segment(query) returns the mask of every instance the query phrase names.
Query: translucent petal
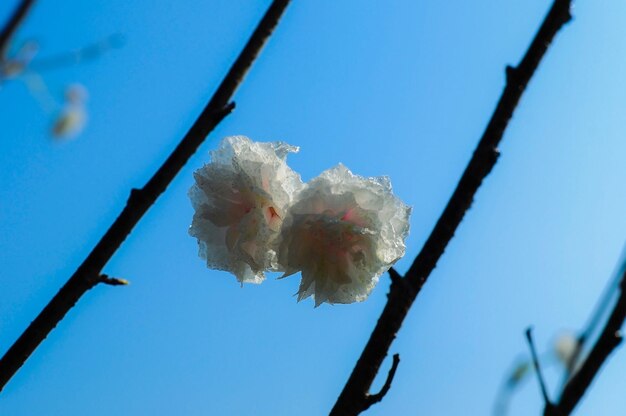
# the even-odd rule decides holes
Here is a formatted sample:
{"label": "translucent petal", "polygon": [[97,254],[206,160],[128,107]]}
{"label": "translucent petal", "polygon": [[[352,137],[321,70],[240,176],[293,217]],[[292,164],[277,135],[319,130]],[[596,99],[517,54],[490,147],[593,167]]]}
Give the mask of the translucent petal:
{"label": "translucent petal", "polygon": [[302,280],[298,295],[299,300],[314,295],[316,306],[323,302],[334,303],[350,303],[365,300],[378,281],[379,276],[405,254],[405,240],[408,235],[410,208],[393,195],[389,178],[366,178],[354,175],[342,164],[326,171],[308,183],[296,196],[283,221],[278,254],[279,267],[292,273],[297,270],[302,272]]}

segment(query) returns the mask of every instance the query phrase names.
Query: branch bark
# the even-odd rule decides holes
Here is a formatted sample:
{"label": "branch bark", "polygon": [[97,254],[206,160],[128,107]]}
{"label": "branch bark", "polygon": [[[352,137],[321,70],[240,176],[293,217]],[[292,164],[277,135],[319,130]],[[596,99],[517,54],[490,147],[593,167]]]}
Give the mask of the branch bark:
{"label": "branch bark", "polygon": [[357,415],[363,411],[371,385],[412,304],[431,273],[462,220],[484,178],[489,174],[496,162],[499,154],[497,147],[520,99],[527,85],[556,34],[571,18],[570,12],[571,0],[555,0],[526,53],[517,67],[507,66],[506,71],[506,85],[494,112],[475,151],[448,203],[423,247],[403,279],[393,279],[388,296],[388,300],[378,321],[342,392],[330,413],[331,416]]}
{"label": "branch bark", "polygon": [[17,6],[4,27],[0,33],[0,62],[6,59],[11,40],[13,36],[16,32],[20,25],[24,20],[29,11],[35,3],[35,0],[22,0]]}
{"label": "branch bark", "polygon": [[573,411],[582,398],[604,363],[615,349],[619,346],[622,340],[622,336],[620,330],[626,318],[626,270],[624,270],[622,275],[619,289],[620,293],[611,313],[599,337],[587,357],[576,372],[565,385],[558,403],[551,407],[547,405],[544,411],[544,416],[567,416]]}
{"label": "branch bark", "polygon": [[212,130],[233,110],[234,104],[229,101],[265,43],[272,33],[290,0],[274,0],[214,94],[196,121],[172,153],[143,188],[132,190],[125,208],[78,269],[0,360],[0,391],[40,344],[82,296],[90,289],[103,281],[100,277],[102,269],[117,250],[143,215],[154,203]]}

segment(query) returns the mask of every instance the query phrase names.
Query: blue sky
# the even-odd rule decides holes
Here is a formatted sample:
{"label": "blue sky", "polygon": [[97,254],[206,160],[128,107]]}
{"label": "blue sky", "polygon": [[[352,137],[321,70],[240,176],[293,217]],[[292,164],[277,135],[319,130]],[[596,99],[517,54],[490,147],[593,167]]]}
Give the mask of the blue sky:
{"label": "blue sky", "polygon": [[[105,268],[106,273],[131,280],[130,287],[98,287],[83,298],[7,386],[0,399],[0,415],[325,414],[333,405],[382,309],[389,283],[386,276],[363,304],[314,307],[311,300],[295,303],[298,277],[241,288],[231,275],[206,269],[187,230],[193,214],[187,193],[193,174],[224,135],[243,134],[260,141],[282,140],[301,147],[288,161],[307,181],[340,161],[361,176],[389,175],[396,194],[413,208],[406,256],[396,264],[401,273],[407,269],[446,203],[494,107],[504,84],[504,65],[519,61],[551,3],[547,0],[409,1],[295,1],[235,97],[238,109],[214,131]],[[516,356],[527,352],[522,331],[532,323],[539,350],[549,350],[558,332],[582,327],[615,268],[626,239],[626,2],[576,2],[573,21],[560,33],[527,90],[501,145],[502,156],[415,304],[390,352],[400,352],[402,362],[386,400],[367,411],[368,415],[411,414],[446,415],[490,414],[497,390]],[[48,136],[51,119],[20,81],[5,83],[0,90],[0,350],[8,347],[74,271],[124,206],[130,188],[143,185],[191,125],[270,2],[266,1],[145,1],[39,1],[15,40],[37,39],[42,59],[121,32],[126,44],[91,62],[42,74],[51,92],[59,97],[66,85],[79,82],[89,90],[89,124],[74,141],[57,143]],[[576,414],[619,415],[626,406],[626,351],[616,352]],[[541,400],[535,380],[529,380],[512,401],[510,415],[540,414]],[[558,386],[558,370],[547,368],[548,383]],[[17,1],[0,4],[0,16],[4,19]]]}

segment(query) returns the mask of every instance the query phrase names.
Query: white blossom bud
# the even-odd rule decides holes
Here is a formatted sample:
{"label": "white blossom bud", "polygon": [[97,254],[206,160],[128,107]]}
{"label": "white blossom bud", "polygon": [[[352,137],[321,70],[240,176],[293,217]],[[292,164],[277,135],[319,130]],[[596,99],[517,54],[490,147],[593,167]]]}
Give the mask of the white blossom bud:
{"label": "white blossom bud", "polygon": [[380,275],[389,269],[405,252],[405,240],[408,235],[410,208],[393,195],[388,177],[366,178],[354,175],[344,166],[340,164],[310,181],[296,197],[283,222],[279,252],[279,263],[285,272],[283,278],[301,270],[302,278],[298,293],[298,301],[313,295],[317,307],[323,302],[334,303],[351,303],[365,300],[378,281]]}
{"label": "white blossom bud", "polygon": [[86,123],[87,115],[85,109],[81,106],[69,106],[64,109],[54,121],[51,131],[53,136],[57,139],[74,137],[82,131]]}
{"label": "white blossom bud", "polygon": [[54,138],[61,139],[65,139],[74,137],[81,133],[85,126],[87,121],[87,112],[85,104],[88,97],[87,89],[82,84],[72,84],[66,88],[65,95],[65,104],[63,109],[55,120],[51,131]]}
{"label": "white blossom bud", "polygon": [[577,353],[579,349],[579,341],[577,337],[572,332],[566,332],[559,335],[556,339],[554,343],[554,352],[557,358],[561,364],[567,367],[571,364],[571,361]]}
{"label": "white blossom bud", "polygon": [[287,166],[286,157],[289,152],[298,152],[298,148],[281,142],[267,143],[253,142],[243,135],[224,138],[217,150],[211,152],[211,162],[194,173],[195,183],[188,192],[195,211],[189,233],[198,239],[200,257],[206,260],[207,267],[232,272],[240,283],[261,283],[264,279],[264,270],[277,270],[275,247],[285,213],[293,195],[302,187],[301,177]]}

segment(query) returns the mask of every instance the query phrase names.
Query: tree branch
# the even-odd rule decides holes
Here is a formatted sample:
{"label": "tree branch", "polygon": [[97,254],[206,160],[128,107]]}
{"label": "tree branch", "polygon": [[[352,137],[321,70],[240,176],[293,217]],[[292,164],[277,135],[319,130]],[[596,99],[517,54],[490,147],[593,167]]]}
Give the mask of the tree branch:
{"label": "tree branch", "polygon": [[35,0],[22,0],[17,6],[5,26],[0,32],[0,62],[6,59],[12,38],[25,18],[27,14],[35,2]]}
{"label": "tree branch", "polygon": [[554,407],[549,397],[545,381],[536,350],[533,339],[532,332],[532,328],[530,327],[526,329],[525,333],[531,354],[532,360],[533,365],[544,401],[546,408],[552,408]]}
{"label": "tree branch", "polygon": [[554,0],[553,4],[522,60],[517,67],[506,67],[506,85],[494,112],[473,155],[448,203],[423,247],[403,279],[403,285],[392,283],[387,303],[366,345],[338,399],[330,414],[334,416],[359,414],[367,397],[367,393],[384,359],[412,304],[431,273],[462,220],[484,178],[489,174],[496,162],[499,154],[497,147],[520,99],[527,85],[556,34],[571,18],[570,12],[571,0]]}
{"label": "tree branch", "polygon": [[565,385],[559,400],[552,408],[546,407],[544,410],[544,416],[567,416],[572,412],[583,396],[604,363],[615,349],[622,342],[622,336],[620,330],[626,318],[626,268],[623,272],[619,288],[620,293],[609,318],[606,323],[598,339],[592,348],[589,354],[580,367]]}
{"label": "tree branch", "polygon": [[183,139],[155,174],[142,189],[133,189],[127,204],[119,216],[74,274],[0,360],[0,391],[38,346],[85,293],[101,281],[100,272],[144,214],[152,205],[208,135],[221,120],[231,112],[234,107],[229,101],[265,43],[272,33],[290,0],[274,0],[209,102]]}

